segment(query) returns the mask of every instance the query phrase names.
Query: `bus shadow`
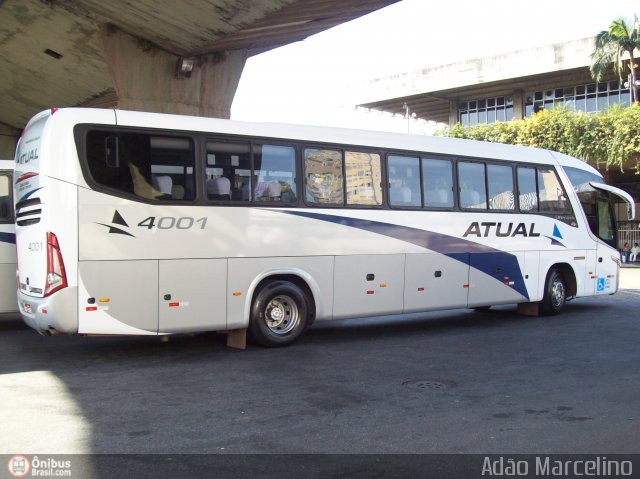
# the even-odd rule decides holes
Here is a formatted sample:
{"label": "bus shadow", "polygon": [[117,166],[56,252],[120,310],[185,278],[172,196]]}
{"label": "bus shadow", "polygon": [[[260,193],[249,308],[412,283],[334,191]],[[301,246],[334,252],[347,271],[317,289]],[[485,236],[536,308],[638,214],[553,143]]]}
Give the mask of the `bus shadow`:
{"label": "bus shadow", "polygon": [[518,314],[516,305],[507,305],[495,306],[488,310],[459,309],[406,315],[360,318],[317,322],[308,329],[301,340],[321,343],[325,342],[382,341],[386,338],[411,338],[418,334],[427,338],[459,332],[463,334],[470,334],[481,331],[508,329],[516,323],[524,328],[539,327],[552,323],[569,324],[582,322],[581,315],[601,310],[604,314],[610,310],[610,305],[586,297],[587,301],[569,301],[561,314],[552,316],[530,316]]}
{"label": "bus shadow", "polygon": [[375,317],[317,322],[305,332],[305,337],[325,337],[329,341],[344,339],[345,340],[369,339],[375,337],[413,335],[417,333],[422,333],[427,335],[442,334],[457,330],[471,331],[477,329],[497,328],[515,321],[539,321],[541,317],[523,316],[517,315],[515,307],[511,306],[492,307],[489,311],[478,311],[466,309],[442,311],[396,316]]}

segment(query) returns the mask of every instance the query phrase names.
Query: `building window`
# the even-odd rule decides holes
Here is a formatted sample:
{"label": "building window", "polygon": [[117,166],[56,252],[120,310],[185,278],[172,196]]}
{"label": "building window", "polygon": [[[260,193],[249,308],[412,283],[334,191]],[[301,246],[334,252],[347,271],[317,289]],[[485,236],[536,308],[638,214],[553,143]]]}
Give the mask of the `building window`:
{"label": "building window", "polygon": [[628,88],[618,81],[614,81],[595,83],[570,87],[548,89],[541,91],[530,92],[525,95],[525,116],[529,118],[532,114],[544,109],[562,105],[574,111],[580,111],[589,113],[602,111],[615,104],[630,105],[630,93]]}
{"label": "building window", "polygon": [[480,124],[487,124],[494,123],[498,121],[502,122],[511,120],[513,117],[513,98],[508,96],[501,96],[499,97],[487,98],[479,100],[462,101],[458,105],[458,120],[462,126],[472,126]]}

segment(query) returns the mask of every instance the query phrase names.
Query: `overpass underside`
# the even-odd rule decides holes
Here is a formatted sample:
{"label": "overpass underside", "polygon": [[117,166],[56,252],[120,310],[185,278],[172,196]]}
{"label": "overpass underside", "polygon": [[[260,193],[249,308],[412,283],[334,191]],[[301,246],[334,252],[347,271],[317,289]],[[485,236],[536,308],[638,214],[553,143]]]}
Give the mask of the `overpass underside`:
{"label": "overpass underside", "polygon": [[170,0],[109,0],[2,0],[0,4],[0,96],[3,100],[0,110],[0,157],[11,158],[21,130],[31,116],[46,108],[75,106],[104,107],[225,118],[229,118],[231,106],[247,57],[296,41],[391,4],[399,0],[264,0],[260,2],[217,0],[192,0],[181,2]]}

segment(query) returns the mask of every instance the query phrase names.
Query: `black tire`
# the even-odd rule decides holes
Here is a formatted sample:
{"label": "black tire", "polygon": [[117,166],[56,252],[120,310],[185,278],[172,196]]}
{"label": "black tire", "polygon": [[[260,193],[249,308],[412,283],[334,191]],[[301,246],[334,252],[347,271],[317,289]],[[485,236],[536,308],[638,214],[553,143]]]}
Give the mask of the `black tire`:
{"label": "black tire", "polygon": [[266,283],[256,295],[253,301],[248,331],[251,339],[264,346],[271,347],[287,346],[297,340],[307,326],[309,309],[305,293],[296,285],[288,281],[279,280]]}
{"label": "black tire", "polygon": [[543,315],[555,315],[561,312],[566,302],[566,297],[567,289],[563,274],[559,269],[555,268],[550,270],[547,276],[543,298],[540,304],[540,310]]}

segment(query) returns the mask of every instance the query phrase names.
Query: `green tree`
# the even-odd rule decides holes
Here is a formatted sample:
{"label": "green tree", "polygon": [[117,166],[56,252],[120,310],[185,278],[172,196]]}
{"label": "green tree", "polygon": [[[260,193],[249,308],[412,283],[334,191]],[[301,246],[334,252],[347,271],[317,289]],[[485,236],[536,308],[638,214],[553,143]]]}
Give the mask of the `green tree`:
{"label": "green tree", "polygon": [[640,175],[640,103],[634,103],[631,107],[613,106],[600,113],[592,113],[574,112],[560,106],[552,109],[545,109],[528,119],[464,127],[459,124],[436,133],[436,135],[537,147],[562,152],[581,159],[601,170],[617,167],[621,170],[633,169]]}
{"label": "green tree", "polygon": [[636,75],[635,50],[640,49],[640,27],[637,15],[635,15],[633,25],[629,24],[625,19],[619,18],[613,21],[607,30],[601,31],[596,37],[595,47],[591,57],[590,71],[593,79],[599,82],[612,63],[614,70],[619,76],[621,82],[625,81],[624,76],[628,68],[629,75],[631,98],[631,103],[639,101]]}

